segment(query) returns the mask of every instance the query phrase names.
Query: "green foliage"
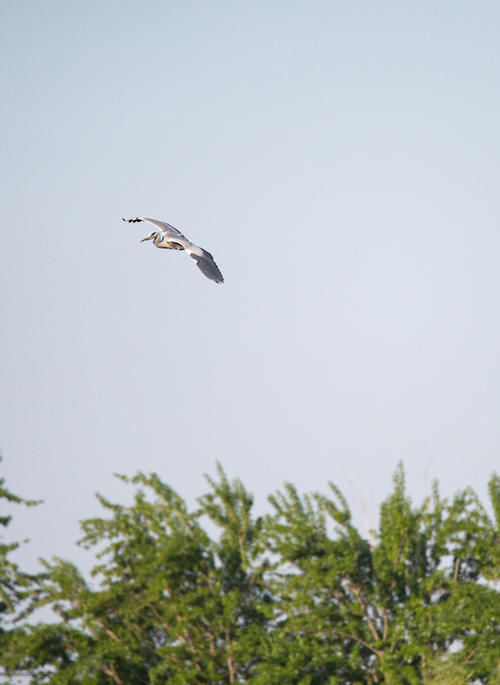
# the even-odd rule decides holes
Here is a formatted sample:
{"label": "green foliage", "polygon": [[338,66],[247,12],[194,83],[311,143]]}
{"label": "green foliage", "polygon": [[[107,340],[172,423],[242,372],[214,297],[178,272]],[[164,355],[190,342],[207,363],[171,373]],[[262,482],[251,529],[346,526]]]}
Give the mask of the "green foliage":
{"label": "green foliage", "polygon": [[[27,588],[29,588],[33,580],[33,577],[20,571],[19,567],[9,557],[10,553],[19,547],[19,542],[14,542],[8,543],[4,542],[3,535],[0,534],[0,623],[2,619],[2,614],[9,614],[13,613],[21,600],[25,599],[28,595]],[[30,500],[26,500],[19,496],[12,493],[6,486],[4,478],[0,478],[0,501],[3,500],[9,503],[22,504],[26,506],[34,506],[40,502]],[[0,526],[6,528],[12,519],[11,515],[4,514],[0,516]]]}
{"label": "green foliage", "polygon": [[[248,678],[258,654],[267,618],[266,607],[270,600],[264,577],[267,562],[259,558],[262,525],[251,517],[252,498],[238,481],[230,483],[219,467],[220,482],[209,480],[212,490],[201,499],[198,511],[189,512],[184,501],[155,475],[138,474],[133,480],[120,475],[122,480],[138,487],[133,506],[127,507],[111,503],[99,494],[99,501],[110,514],[110,518],[95,518],[82,523],[84,535],[80,543],[88,549],[95,549],[98,560],[92,575],[98,582],[98,590],[93,590],[70,563],[57,559],[51,563],[45,562],[46,579],[39,605],[49,604],[62,620],[57,626],[34,626],[17,651],[24,654],[15,667],[34,671],[37,679],[32,682],[74,683],[77,676],[90,683],[197,683],[240,682]],[[199,523],[202,517],[207,517],[220,529],[220,540],[213,542]]]}
{"label": "green foliage", "polygon": [[253,683],[257,685],[300,684],[304,685],[380,683],[399,685],[470,682],[498,683],[500,646],[499,544],[500,480],[492,475],[489,489],[494,521],[471,490],[460,491],[450,502],[441,498],[436,484],[430,497],[416,508],[407,496],[402,465],[395,472],[392,494],[382,503],[377,539],[365,540],[354,524],[347,502],[333,483],[328,496],[316,493],[301,495],[291,483],[269,498],[274,511],[265,517],[253,516],[253,498],[238,480],[230,481],[219,464],[216,479],[207,477],[208,489],[192,512],[181,497],[154,474],[118,477],[136,489],[133,505],[125,507],[98,496],[107,516],[84,521],[81,545],[94,552],[97,562],[90,580],[83,578],[74,564],[58,559],[44,562],[44,575],[34,606],[50,606],[59,618],[59,623],[28,625],[11,639],[2,665],[31,673],[31,683],[112,685]]}
{"label": "green foliage", "polygon": [[[468,679],[486,682],[498,666],[500,650],[500,599],[495,581],[499,579],[498,546],[498,528],[490,520],[472,490],[457,494],[451,503],[441,499],[436,485],[430,499],[415,509],[406,495],[403,469],[400,465],[394,477],[394,491],[382,504],[377,542],[371,547],[353,527],[347,506],[334,488],[334,501],[320,496],[300,498],[292,486],[271,499],[277,514],[268,518],[268,527],[272,548],[280,557],[282,571],[276,594],[282,618],[280,628],[272,636],[279,649],[279,659],[267,659],[262,671],[265,675],[261,682],[298,682],[321,683],[335,677],[338,682],[357,682],[420,683],[427,663],[450,654],[468,655],[463,667]],[[490,494],[498,496],[498,479],[490,481]],[[328,535],[327,516],[335,525],[335,535]],[[315,667],[315,658],[319,653],[326,656]]]}
{"label": "green foliage", "polygon": [[[467,667],[467,659],[462,655],[449,655],[444,658],[436,658],[429,663],[423,674],[423,685],[463,685],[469,681],[469,675]],[[487,681],[489,685],[500,685],[500,665],[491,675]]]}
{"label": "green foliage", "polygon": [[[23,572],[11,558],[11,553],[19,547],[19,542],[4,542],[4,536],[0,533],[0,655],[5,654],[24,631],[16,626],[16,621],[22,614],[23,607],[30,599],[34,600],[36,596],[36,584],[38,577]],[[11,504],[22,504],[26,506],[35,506],[38,502],[26,500],[19,496],[14,494],[7,488],[4,478],[0,478],[0,502]],[[0,527],[7,528],[12,518],[10,514],[3,513],[0,517]],[[3,665],[0,659],[0,667]]]}

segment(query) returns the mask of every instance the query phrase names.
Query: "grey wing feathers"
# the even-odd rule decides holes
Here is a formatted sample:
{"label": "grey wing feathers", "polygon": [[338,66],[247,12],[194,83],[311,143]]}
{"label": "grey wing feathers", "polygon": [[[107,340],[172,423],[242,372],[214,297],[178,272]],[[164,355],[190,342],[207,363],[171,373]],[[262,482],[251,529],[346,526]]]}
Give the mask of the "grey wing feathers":
{"label": "grey wing feathers", "polygon": [[142,222],[146,222],[151,224],[158,228],[162,231],[167,233],[172,232],[178,235],[183,236],[181,232],[173,226],[165,222],[150,218],[146,217],[135,217],[130,219],[126,219],[122,217],[122,220],[129,223]]}
{"label": "grey wing feathers", "polygon": [[217,283],[223,283],[224,279],[220,271],[211,254],[207,251],[201,248],[197,248],[196,252],[188,250],[188,252],[204,275],[211,280]]}

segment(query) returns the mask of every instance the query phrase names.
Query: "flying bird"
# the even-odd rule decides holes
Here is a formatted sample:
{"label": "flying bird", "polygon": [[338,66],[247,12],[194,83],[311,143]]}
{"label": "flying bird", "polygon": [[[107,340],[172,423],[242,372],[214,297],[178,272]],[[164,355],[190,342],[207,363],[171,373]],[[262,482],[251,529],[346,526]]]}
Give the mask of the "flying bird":
{"label": "flying bird", "polygon": [[183,250],[191,257],[204,275],[211,280],[217,283],[224,283],[223,277],[211,254],[207,251],[191,242],[178,230],[173,226],[167,223],[147,217],[137,217],[129,219],[122,218],[122,220],[129,223],[142,222],[146,222],[153,225],[159,230],[151,232],[143,238],[140,242],[151,240],[157,248]]}

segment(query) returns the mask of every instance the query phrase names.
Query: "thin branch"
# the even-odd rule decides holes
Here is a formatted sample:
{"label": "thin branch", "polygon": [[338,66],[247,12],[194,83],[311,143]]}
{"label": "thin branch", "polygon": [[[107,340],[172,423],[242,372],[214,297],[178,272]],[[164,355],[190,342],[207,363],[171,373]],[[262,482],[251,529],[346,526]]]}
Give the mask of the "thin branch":
{"label": "thin branch", "polygon": [[105,628],[105,633],[111,637],[112,638],[116,640],[120,643],[122,643],[122,640],[110,629],[109,628]]}
{"label": "thin branch", "polygon": [[362,609],[367,620],[367,624],[375,640],[378,641],[380,640],[380,636],[379,636],[374,624],[370,617],[368,613],[367,608],[362,599],[360,589],[356,587],[352,587],[352,591],[354,595],[358,601]]}
{"label": "thin branch", "polygon": [[353,640],[357,642],[365,647],[377,656],[382,657],[384,654],[384,650],[377,649],[362,639],[352,634],[337,630],[332,630],[331,633],[338,636]]}
{"label": "thin branch", "polygon": [[[227,663],[229,675],[229,681],[231,684],[235,683],[235,671],[232,657],[229,651],[227,658]],[[230,650],[231,644],[229,631],[226,627],[225,632],[226,641],[228,649]]]}
{"label": "thin branch", "polygon": [[184,638],[189,650],[192,654],[193,662],[198,672],[201,672],[202,670],[201,666],[197,658],[196,653],[196,649],[190,634],[186,627],[184,630]]}
{"label": "thin branch", "polygon": [[388,616],[387,611],[384,611],[383,620],[383,634],[382,636],[383,640],[387,640],[388,630]]}
{"label": "thin branch", "polygon": [[232,657],[228,655],[227,659],[227,663],[229,674],[229,679],[231,684],[235,683],[235,672]]}
{"label": "thin branch", "polygon": [[472,660],[472,658],[476,651],[475,647],[474,649],[470,650],[472,651],[467,655],[465,662],[466,665],[470,664]]}
{"label": "thin branch", "polygon": [[123,685],[123,683],[121,679],[116,672],[114,666],[108,667],[104,665],[103,666],[103,671],[112,678],[114,682],[118,685]]}

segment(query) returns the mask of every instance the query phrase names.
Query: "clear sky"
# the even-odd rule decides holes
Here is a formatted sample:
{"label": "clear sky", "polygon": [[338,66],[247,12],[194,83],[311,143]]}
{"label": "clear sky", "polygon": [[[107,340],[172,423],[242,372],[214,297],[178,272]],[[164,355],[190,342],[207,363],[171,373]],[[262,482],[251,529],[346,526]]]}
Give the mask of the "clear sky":
{"label": "clear sky", "polygon": [[[111,474],[155,471],[191,502],[205,490],[204,473],[214,474],[216,459],[256,495],[257,511],[265,511],[267,495],[288,479],[302,490],[325,490],[329,478],[341,487],[360,519],[365,506],[372,526],[398,460],[404,460],[410,495],[419,502],[436,477],[445,496],[470,485],[485,499],[487,478],[500,467],[500,42],[500,4],[495,0],[237,1],[135,1],[0,0],[2,297],[0,445],[4,460],[0,470],[13,492],[46,501],[38,510],[16,511],[9,537],[33,539],[19,557],[26,565],[52,553],[81,562],[78,521],[101,512],[93,493],[124,502],[130,494]],[[123,224],[119,217],[140,215],[168,220],[213,254],[227,281],[220,287],[207,280],[186,255],[139,243],[148,226]]]}

